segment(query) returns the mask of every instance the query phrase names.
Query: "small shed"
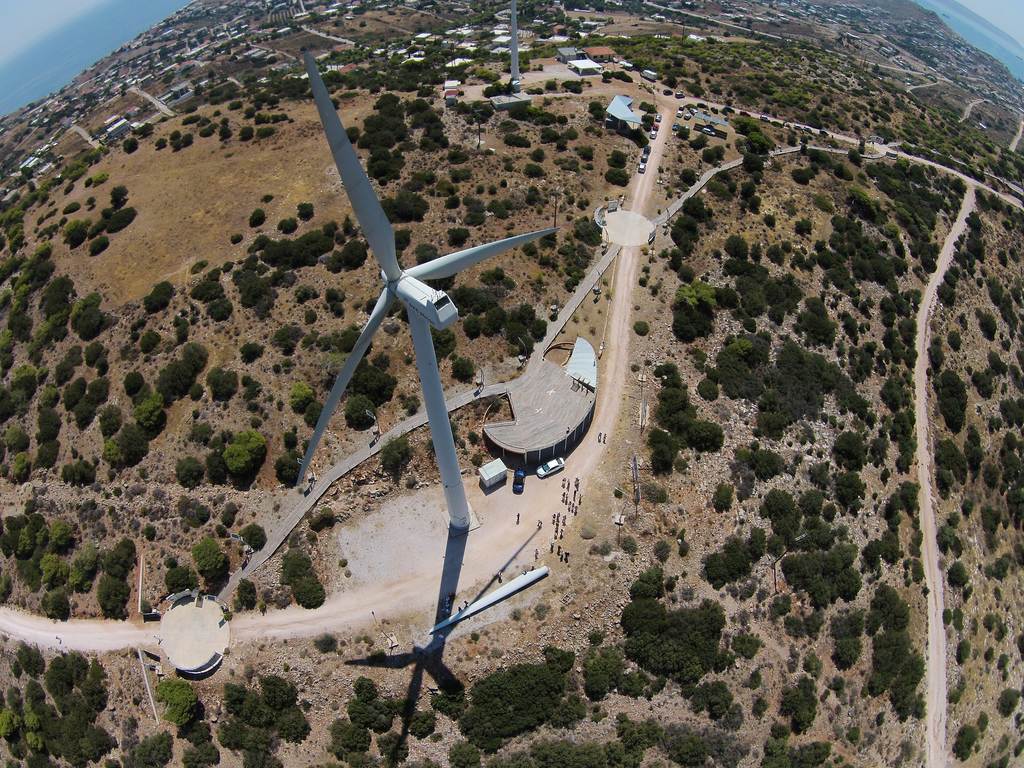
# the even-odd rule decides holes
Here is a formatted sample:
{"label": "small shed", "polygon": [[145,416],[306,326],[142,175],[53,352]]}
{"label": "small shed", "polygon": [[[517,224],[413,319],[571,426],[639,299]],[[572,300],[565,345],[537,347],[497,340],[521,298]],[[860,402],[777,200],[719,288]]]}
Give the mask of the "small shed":
{"label": "small shed", "polygon": [[481,466],[478,470],[481,485],[484,490],[490,490],[505,482],[507,478],[507,468],[503,461],[499,458]]}
{"label": "small shed", "polygon": [[567,64],[571,61],[579,59],[581,54],[579,50],[573,47],[558,47],[556,57],[558,61],[564,64]]}

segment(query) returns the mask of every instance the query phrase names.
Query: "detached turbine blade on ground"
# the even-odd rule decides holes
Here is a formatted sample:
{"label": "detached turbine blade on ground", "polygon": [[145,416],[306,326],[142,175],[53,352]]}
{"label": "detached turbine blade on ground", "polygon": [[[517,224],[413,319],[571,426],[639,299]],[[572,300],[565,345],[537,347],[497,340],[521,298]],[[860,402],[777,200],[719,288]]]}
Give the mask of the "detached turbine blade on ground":
{"label": "detached turbine blade on ground", "polygon": [[494,256],[523,245],[557,231],[554,227],[515,236],[452,253],[406,270],[406,274],[422,280],[440,279],[450,277],[465,269]]}
{"label": "detached turbine blade on ground", "polygon": [[339,373],[324,405],[302,461],[296,485],[301,485],[317,447],[348,384],[361,360],[369,347],[373,335],[382,323],[393,300],[389,291],[385,290],[380,296],[352,350],[346,359]]}
{"label": "detached turbine blade on ground", "polygon": [[401,272],[396,255],[393,229],[367,176],[340,120],[321,77],[315,59],[307,51],[303,56],[313,95],[329,145],[344,186],[364,235],[373,253],[389,282],[399,279]]}

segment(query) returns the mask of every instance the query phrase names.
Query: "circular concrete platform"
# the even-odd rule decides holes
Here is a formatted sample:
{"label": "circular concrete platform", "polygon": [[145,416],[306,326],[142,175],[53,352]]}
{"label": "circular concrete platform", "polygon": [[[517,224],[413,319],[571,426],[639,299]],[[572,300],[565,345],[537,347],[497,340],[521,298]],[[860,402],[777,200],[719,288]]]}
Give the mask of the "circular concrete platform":
{"label": "circular concrete platform", "polygon": [[177,599],[161,619],[160,630],[160,644],[170,661],[180,673],[193,675],[201,675],[212,671],[219,666],[230,640],[230,628],[221,606],[213,597],[185,594]]}
{"label": "circular concrete platform", "polygon": [[621,209],[606,214],[605,221],[605,229],[610,242],[623,246],[639,246],[647,244],[654,225],[645,217],[638,213]]}

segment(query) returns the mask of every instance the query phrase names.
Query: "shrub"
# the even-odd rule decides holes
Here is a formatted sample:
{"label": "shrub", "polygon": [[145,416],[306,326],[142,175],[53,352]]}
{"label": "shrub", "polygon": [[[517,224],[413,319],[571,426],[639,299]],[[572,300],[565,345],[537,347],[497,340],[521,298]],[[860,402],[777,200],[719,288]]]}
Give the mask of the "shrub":
{"label": "shrub", "polygon": [[183,487],[191,489],[196,487],[202,482],[205,472],[203,464],[194,457],[189,456],[181,458],[177,461],[175,469],[176,477],[178,481]]}
{"label": "shrub", "polygon": [[164,309],[169,305],[174,293],[174,289],[171,282],[163,281],[155,285],[150,292],[144,297],[143,302],[144,307],[147,313],[153,314]]}
{"label": "shrub", "polygon": [[630,178],[628,173],[624,169],[612,167],[605,174],[605,178],[608,183],[622,187],[628,186]]}
{"label": "shrub", "polygon": [[805,675],[798,682],[796,686],[788,688],[782,694],[779,710],[781,714],[790,716],[792,729],[796,733],[802,733],[809,729],[816,716],[817,698],[813,679]]}
{"label": "shrub", "polygon": [[383,468],[393,475],[398,476],[412,459],[412,449],[406,437],[402,436],[388,441],[381,450],[381,463]]}
{"label": "shrub", "polygon": [[166,705],[164,713],[164,719],[173,724],[182,727],[189,723],[196,717],[198,706],[198,698],[191,684],[181,678],[167,678],[157,683],[155,696],[156,700]]}
{"label": "shrub", "polygon": [[255,551],[262,549],[268,540],[264,529],[261,525],[254,523],[250,523],[241,529],[239,534],[244,541],[248,545]]}
{"label": "shrub", "polygon": [[191,554],[197,570],[207,583],[207,585],[212,586],[220,581],[227,575],[229,564],[228,559],[215,539],[208,536],[192,547]]}
{"label": "shrub", "polygon": [[223,450],[223,458],[228,472],[235,477],[243,480],[253,477],[266,459],[266,439],[257,431],[250,429],[236,434]]}
{"label": "shrub", "polygon": [[266,213],[261,209],[256,207],[250,215],[249,220],[249,226],[253,228],[261,226],[266,221]]}
{"label": "shrub", "polygon": [[100,235],[89,242],[89,250],[90,256],[96,256],[105,250],[109,245],[109,238],[105,235]]}
{"label": "shrub", "polygon": [[468,382],[473,378],[475,371],[472,361],[467,358],[459,356],[455,356],[452,360],[452,374],[455,379],[461,382]]}
{"label": "shrub", "polygon": [[966,761],[971,755],[980,735],[978,730],[974,725],[968,724],[964,724],[958,731],[952,749],[955,756],[961,761]]}

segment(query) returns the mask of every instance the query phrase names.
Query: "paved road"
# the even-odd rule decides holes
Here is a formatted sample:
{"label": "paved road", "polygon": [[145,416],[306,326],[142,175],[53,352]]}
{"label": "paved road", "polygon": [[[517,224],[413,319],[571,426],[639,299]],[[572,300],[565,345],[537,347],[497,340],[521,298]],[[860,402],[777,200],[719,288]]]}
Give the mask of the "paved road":
{"label": "paved road", "polygon": [[132,86],[128,88],[129,92],[133,93],[149,101],[159,112],[168,117],[173,117],[176,113],[165,103],[161,100],[144,91],[136,86]]}
{"label": "paved road", "polygon": [[930,277],[919,308],[917,320],[916,351],[917,355],[914,372],[915,412],[920,516],[923,540],[928,613],[926,718],[927,764],[930,768],[944,768],[947,762],[946,741],[946,722],[947,718],[946,637],[942,616],[944,605],[944,581],[936,539],[936,525],[932,486],[932,449],[930,439],[928,399],[928,349],[930,337],[930,321],[936,302],[938,290],[952,261],[957,241],[965,232],[967,216],[974,210],[976,195],[974,185],[968,187],[958,215],[942,247],[935,272]]}

